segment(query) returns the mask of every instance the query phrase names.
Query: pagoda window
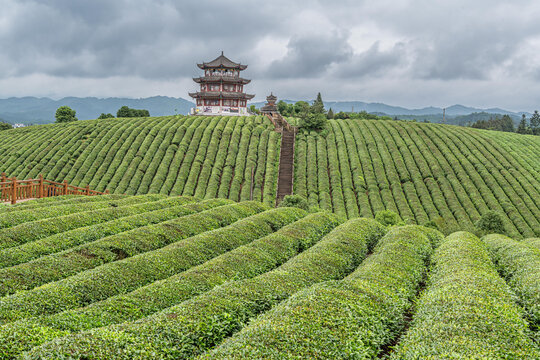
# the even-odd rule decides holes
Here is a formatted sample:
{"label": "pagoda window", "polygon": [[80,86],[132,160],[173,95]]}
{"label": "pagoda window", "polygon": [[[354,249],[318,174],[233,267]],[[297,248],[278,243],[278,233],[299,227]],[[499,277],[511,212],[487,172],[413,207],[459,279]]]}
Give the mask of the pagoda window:
{"label": "pagoda window", "polygon": [[208,85],[209,91],[220,91],[220,85],[218,84],[210,84]]}
{"label": "pagoda window", "polygon": [[229,84],[224,84],[223,86],[223,90],[226,91],[231,92],[236,91],[236,89],[235,85]]}
{"label": "pagoda window", "polygon": [[208,106],[218,106],[220,105],[220,101],[218,100],[212,100],[208,99],[206,100],[205,101],[205,105]]}

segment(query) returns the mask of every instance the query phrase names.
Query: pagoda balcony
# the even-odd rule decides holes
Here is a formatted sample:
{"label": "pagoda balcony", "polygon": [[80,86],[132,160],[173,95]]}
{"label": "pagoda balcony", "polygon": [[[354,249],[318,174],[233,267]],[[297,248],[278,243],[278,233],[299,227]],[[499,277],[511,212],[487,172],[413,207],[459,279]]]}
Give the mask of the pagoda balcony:
{"label": "pagoda balcony", "polygon": [[221,81],[225,83],[236,83],[246,85],[244,84],[248,84],[252,81],[251,80],[245,79],[238,76],[224,75],[219,74],[221,75],[210,75],[194,78],[192,79],[197,83],[215,82],[219,82]]}
{"label": "pagoda balcony", "polygon": [[256,95],[247,94],[240,92],[236,92],[214,91],[202,91],[204,92],[189,93],[189,97],[190,96],[194,98],[211,99],[236,99],[251,100]]}

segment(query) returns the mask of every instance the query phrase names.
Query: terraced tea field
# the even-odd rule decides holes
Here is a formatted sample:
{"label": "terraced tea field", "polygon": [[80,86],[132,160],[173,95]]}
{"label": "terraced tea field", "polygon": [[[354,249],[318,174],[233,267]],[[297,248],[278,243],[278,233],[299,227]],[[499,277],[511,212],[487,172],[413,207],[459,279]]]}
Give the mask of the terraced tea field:
{"label": "terraced tea field", "polygon": [[[398,213],[406,223],[424,225],[429,221],[436,222],[446,234],[459,230],[473,231],[473,224],[490,209],[503,215],[506,234],[516,239],[540,236],[540,137],[480,130],[464,127],[383,120],[331,120],[329,130],[321,134],[300,132],[296,138],[294,178],[294,192],[307,198],[311,206],[331,211],[348,218],[373,216],[377,211],[388,209]],[[199,198],[227,198],[235,201],[256,200],[272,206],[276,198],[281,135],[274,131],[270,121],[262,117],[172,117],[78,121],[73,123],[37,126],[0,132],[0,170],[20,179],[33,178],[42,172],[46,179],[63,181],[101,191],[107,189],[116,194],[154,194],[195,196]]]}
{"label": "terraced tea field", "polygon": [[393,359],[482,357],[522,359],[540,358],[538,346],[540,318],[540,239],[517,241],[502,235],[490,235],[480,239],[467,232],[456,232],[446,238],[437,230],[415,225],[388,228],[369,218],[346,219],[330,212],[308,213],[298,208],[274,208],[257,201],[234,202],[227,199],[200,199],[188,196],[173,197],[153,194],[132,196],[117,195],[47,198],[0,208],[0,359],[187,359],[388,358]]}

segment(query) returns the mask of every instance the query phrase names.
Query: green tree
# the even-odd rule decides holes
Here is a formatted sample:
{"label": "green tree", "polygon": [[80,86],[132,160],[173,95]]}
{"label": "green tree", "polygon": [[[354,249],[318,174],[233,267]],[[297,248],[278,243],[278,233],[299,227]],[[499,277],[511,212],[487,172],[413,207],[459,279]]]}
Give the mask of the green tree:
{"label": "green tree", "polygon": [[334,113],[332,109],[333,108],[330,108],[327,114],[327,118],[330,119],[334,119]]}
{"label": "green tree", "polygon": [[148,110],[144,110],[132,109],[127,106],[122,106],[117,112],[117,117],[120,118],[144,117],[149,117],[150,115],[149,111]]}
{"label": "green tree", "polygon": [[11,129],[13,128],[12,125],[6,122],[0,122],[0,131]]}
{"label": "green tree", "polygon": [[100,119],[107,119],[114,118],[114,115],[109,113],[105,114],[106,113],[101,113],[101,115],[97,118]]}
{"label": "green tree", "polygon": [[519,124],[516,132],[520,134],[529,134],[530,132],[530,130],[528,124],[527,119],[525,114],[522,114],[522,118]]}
{"label": "green tree", "polygon": [[300,116],[305,113],[309,112],[309,109],[310,107],[308,103],[304,101],[299,101],[294,104],[294,112],[296,116]]}
{"label": "green tree", "polygon": [[281,100],[277,103],[277,107],[279,112],[282,116],[289,116],[294,115],[289,112],[289,107],[287,103],[282,100]]}
{"label": "green tree", "polygon": [[256,106],[252,104],[253,105],[250,105],[249,111],[254,114],[260,114],[260,110],[256,108]]}
{"label": "green tree", "polygon": [[317,113],[312,113],[308,112],[300,115],[300,127],[307,130],[312,130],[319,131],[325,129],[327,125],[328,120],[325,114]]}
{"label": "green tree", "polygon": [[325,111],[324,104],[322,98],[321,93],[319,92],[316,99],[313,103],[311,107],[310,111],[315,114],[326,114],[326,109]]}
{"label": "green tree", "polygon": [[530,121],[530,128],[533,135],[540,135],[540,115],[538,111],[539,110],[535,110],[533,115],[531,116]]}
{"label": "green tree", "polygon": [[57,109],[55,116],[57,124],[58,123],[70,122],[78,120],[76,117],[76,111],[67,106],[62,106]]}

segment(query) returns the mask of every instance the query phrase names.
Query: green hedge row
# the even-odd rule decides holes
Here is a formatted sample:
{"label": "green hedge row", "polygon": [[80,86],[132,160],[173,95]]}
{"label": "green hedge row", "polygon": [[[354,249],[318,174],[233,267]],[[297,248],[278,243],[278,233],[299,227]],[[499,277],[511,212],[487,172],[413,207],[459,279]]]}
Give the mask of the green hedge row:
{"label": "green hedge row", "polygon": [[[434,244],[442,239],[442,235],[436,231],[416,226],[393,228],[378,243],[371,256],[367,257],[353,273],[343,280],[326,282],[318,284],[297,293],[288,300],[254,321],[250,325],[215,349],[200,357],[207,359],[227,358],[258,359],[281,359],[285,358],[310,359],[359,359],[376,358],[380,353],[383,346],[390,344],[403,328],[405,313],[411,305],[427,268],[426,264],[433,249]],[[352,234],[362,228],[350,220]]]}
{"label": "green hedge row", "polygon": [[[0,323],[40,314],[50,314],[87,305],[121,293],[126,293],[146,284],[172,275],[229,250],[226,246],[226,240],[218,241],[220,234],[229,231],[229,227],[220,229],[241,219],[266,210],[260,203],[244,202],[242,203],[223,206],[156,225],[134,230],[130,234],[115,241],[104,242],[101,247],[96,246],[91,252],[83,252],[90,263],[96,257],[101,263],[110,262],[96,268],[88,270],[65,279],[42,286],[29,291],[23,291],[0,299]],[[77,261],[84,262],[80,253],[73,253]],[[220,230],[209,232],[214,229]]]}
{"label": "green hedge row", "polygon": [[530,239],[525,239],[524,242],[525,243],[536,248],[540,250],[540,238],[528,238]]}
{"label": "green hedge row", "polygon": [[530,242],[519,242],[502,235],[488,235],[482,238],[487,247],[499,273],[505,278],[509,286],[517,295],[519,304],[524,308],[531,327],[534,332],[537,342],[540,343],[540,250],[532,246]]}
{"label": "green hedge row", "polygon": [[186,207],[181,205],[194,201],[188,197],[174,197],[156,201],[122,207],[114,209],[118,218],[114,220],[103,219],[104,222],[74,229],[20,245],[15,247],[0,250],[0,268],[11,266],[27,262],[41,256],[50,254],[68,249],[72,247],[97,240],[101,238],[137,228],[165,221],[194,212],[201,207],[197,205]]}
{"label": "green hedge row", "polygon": [[356,267],[367,254],[369,246],[377,242],[387,231],[384,227],[373,220],[357,219],[331,230],[338,222],[339,216],[326,213],[318,213],[310,216],[310,224],[294,230],[305,248],[316,242],[313,246],[274,270],[250,279],[227,283],[181,304],[136,322],[93,330],[79,335],[52,342],[34,351],[29,357],[53,357],[63,354],[73,354],[79,357],[100,358],[118,358],[147,357],[184,359],[189,358],[213,347],[227,337],[241,329],[250,319],[290,296],[299,290],[320,281],[341,278]]}
{"label": "green hedge row", "polygon": [[[65,205],[60,202],[58,205],[53,201],[52,206],[42,207],[34,209],[32,208],[24,208],[24,210],[4,212],[0,214],[0,231],[6,228],[12,227],[23,223],[37,220],[57,217],[85,211],[96,210],[113,206],[122,206],[136,203],[141,198],[127,197],[123,197],[119,199],[117,195],[104,195],[93,197],[97,200],[81,204],[71,203]],[[152,199],[162,199],[163,197],[153,195]],[[110,205],[111,203],[115,205]]]}
{"label": "green hedge row", "polygon": [[[215,286],[234,279],[252,277],[276,267],[298,253],[301,249],[302,239],[298,235],[304,225],[310,223],[310,218],[303,218],[306,214],[303,210],[292,208],[277,208],[242,220],[234,225],[234,231],[226,235],[242,246],[192,268],[163,280],[155,282],[124,295],[118,295],[85,307],[48,316],[26,319],[0,326],[0,353],[10,357],[70,332],[76,332],[97,327],[135,320],[172,306],[208,290]],[[26,332],[25,337],[13,336],[21,332]]]}
{"label": "green hedge row", "polygon": [[[71,195],[62,195],[64,196],[47,197],[39,199],[30,200],[23,202],[18,203],[10,207],[6,207],[6,210],[11,211],[17,211],[26,210],[34,208],[54,206],[71,204],[78,203],[83,203],[90,202],[101,201],[101,197],[97,196]],[[116,200],[128,196],[126,195],[108,195],[109,199]]]}
{"label": "green hedge row", "polygon": [[[279,149],[279,134],[269,132],[274,129],[267,117],[201,117],[169,116],[165,117],[138,119],[90,120],[72,124],[49,125],[36,131],[18,130],[1,136],[0,161],[8,175],[23,178],[35,176],[41,172],[48,180],[66,180],[71,184],[90,187],[99,191],[107,189],[115,193],[139,194],[148,193],[160,193],[170,195],[195,195],[202,198],[224,197],[236,200],[249,199],[252,165],[257,178],[254,187],[255,199],[270,200],[263,197],[263,190],[275,195],[277,180],[276,169]],[[264,147],[259,145],[264,133]]]}
{"label": "green hedge row", "polygon": [[[5,268],[0,269],[0,295],[4,296],[22,290],[28,290],[47,283],[65,278],[86,270],[108,263],[160,248],[180,239],[223,226],[214,218],[222,209],[225,213],[229,211],[232,215],[227,215],[235,221],[238,215],[234,204],[228,205],[232,201],[225,199],[215,199],[181,206],[183,210],[179,216],[170,220],[151,225],[147,225],[114,235],[109,236],[56,253],[36,259],[32,261]],[[203,224],[191,229],[184,229],[185,225],[197,220]],[[171,226],[182,228],[181,235],[176,231],[170,231]],[[231,221],[227,216],[219,215],[224,217],[223,223],[228,225],[227,221]]]}
{"label": "green hedge row", "polygon": [[[396,347],[390,359],[536,359],[540,357],[540,353],[528,335],[527,323],[523,318],[523,311],[514,303],[512,292],[496,271],[485,245],[474,235],[464,232],[459,232],[448,236],[435,253],[432,260],[433,264],[427,289],[418,300],[415,313],[410,328]],[[489,239],[485,242],[496,242]]]}
{"label": "green hedge row", "polygon": [[[165,198],[160,195],[138,195],[115,201],[103,201],[98,203],[94,203],[81,205],[74,204],[65,206],[72,213],[64,214],[61,211],[56,217],[44,218],[37,220],[25,222],[8,228],[0,229],[0,249],[4,249],[16,246],[42,238],[77,228],[92,225],[105,221],[115,219],[122,215],[123,211],[123,207],[144,202],[156,201]],[[78,211],[74,211],[78,208],[82,208],[85,205],[99,205],[96,210],[89,209]],[[49,212],[43,209],[28,210],[39,216],[39,214]],[[54,210],[55,207],[50,207]]]}

